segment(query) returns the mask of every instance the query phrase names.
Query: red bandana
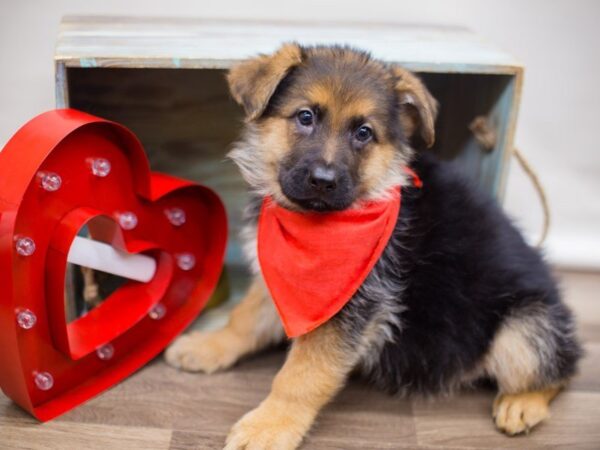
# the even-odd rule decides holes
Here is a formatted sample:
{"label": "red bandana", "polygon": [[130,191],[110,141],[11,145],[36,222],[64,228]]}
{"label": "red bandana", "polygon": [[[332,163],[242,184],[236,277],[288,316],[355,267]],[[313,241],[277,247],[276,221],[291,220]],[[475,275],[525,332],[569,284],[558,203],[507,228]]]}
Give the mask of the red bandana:
{"label": "red bandana", "polygon": [[[268,197],[263,201],[258,228],[258,257],[264,279],[274,301],[288,337],[295,337],[309,332],[333,317],[348,302],[364,281],[381,255],[394,229],[400,209],[400,189],[395,189],[390,199],[365,203],[361,208],[327,213],[298,213],[280,207]],[[421,181],[415,178],[415,185],[419,186]]]}

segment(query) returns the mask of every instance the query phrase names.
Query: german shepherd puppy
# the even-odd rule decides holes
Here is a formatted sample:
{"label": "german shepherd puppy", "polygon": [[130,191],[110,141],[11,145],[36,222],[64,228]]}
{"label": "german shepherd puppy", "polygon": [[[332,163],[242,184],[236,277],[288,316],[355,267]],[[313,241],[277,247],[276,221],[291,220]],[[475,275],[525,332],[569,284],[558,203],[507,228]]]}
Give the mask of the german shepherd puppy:
{"label": "german shepherd puppy", "polygon": [[[548,404],[574,373],[581,352],[570,311],[562,302],[554,279],[538,252],[530,247],[496,204],[453,171],[451,164],[439,162],[414,148],[433,144],[437,104],[419,78],[402,68],[373,59],[366,53],[345,47],[304,47],[289,43],[271,55],[262,55],[233,67],[228,76],[232,96],[244,107],[247,117],[244,134],[230,153],[256,197],[248,209],[247,252],[256,276],[247,295],[232,313],[227,327],[214,332],[188,334],[178,339],[166,352],[166,361],[182,370],[212,372],[232,366],[241,357],[283,340],[285,335],[260,273],[256,248],[257,218],[262,197],[269,195],[283,207],[299,211],[326,211],[349,209],[359,200],[380,198],[394,186],[403,186],[401,211],[392,236],[378,262],[358,291],[335,317],[313,331],[294,340],[284,365],[275,378],[269,397],[232,427],[225,449],[297,449],[321,408],[342,388],[350,373],[357,370],[378,386],[392,393],[442,394],[482,379],[493,380],[499,389],[491,411],[497,428],[510,435],[526,432],[548,416]],[[310,179],[333,172],[334,188],[323,189]],[[413,188],[402,167],[410,166],[422,180],[422,189]]]}

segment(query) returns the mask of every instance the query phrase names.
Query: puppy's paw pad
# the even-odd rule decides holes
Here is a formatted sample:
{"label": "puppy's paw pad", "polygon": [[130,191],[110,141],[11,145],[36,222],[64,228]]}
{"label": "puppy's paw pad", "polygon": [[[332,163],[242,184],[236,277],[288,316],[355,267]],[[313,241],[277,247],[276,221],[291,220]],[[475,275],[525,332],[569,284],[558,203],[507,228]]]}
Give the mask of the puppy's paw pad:
{"label": "puppy's paw pad", "polygon": [[493,414],[496,425],[500,430],[509,435],[515,435],[527,432],[549,416],[548,401],[540,392],[530,392],[521,394],[507,395],[499,395],[494,403]]}
{"label": "puppy's paw pad", "polygon": [[229,340],[223,339],[218,333],[198,333],[196,332],[181,336],[172,344],[168,348],[165,353],[165,359],[168,364],[172,366],[186,371],[212,373],[218,370],[226,368],[230,366],[237,360],[238,354],[237,348]]}
{"label": "puppy's paw pad", "polygon": [[224,450],[294,450],[299,446],[303,438],[304,431],[294,423],[289,416],[285,417],[275,411],[268,411],[260,407],[247,414],[235,424],[227,438]]}

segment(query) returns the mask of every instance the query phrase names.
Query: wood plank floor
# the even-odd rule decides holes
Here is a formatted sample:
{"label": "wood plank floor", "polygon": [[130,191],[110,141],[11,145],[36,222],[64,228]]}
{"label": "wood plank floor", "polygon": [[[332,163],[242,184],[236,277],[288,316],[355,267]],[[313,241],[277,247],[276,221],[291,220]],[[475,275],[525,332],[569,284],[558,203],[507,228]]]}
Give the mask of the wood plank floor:
{"label": "wood plank floor", "polygon": [[[600,449],[600,274],[562,273],[566,298],[578,316],[579,328],[587,353],[579,374],[568,389],[553,402],[551,419],[527,436],[508,438],[495,431],[489,414],[494,393],[485,391],[466,392],[449,399],[425,400],[403,400],[390,398],[354,380],[320,416],[302,449],[486,449],[490,448],[531,449]],[[0,393],[0,449],[87,449],[145,449],[184,450],[221,448],[230,426],[243,414],[258,404],[267,393],[271,380],[284,358],[284,350],[275,350],[247,359],[231,371],[211,376],[183,373],[167,367],[159,357],[129,379],[77,409],[47,424],[39,424]]]}

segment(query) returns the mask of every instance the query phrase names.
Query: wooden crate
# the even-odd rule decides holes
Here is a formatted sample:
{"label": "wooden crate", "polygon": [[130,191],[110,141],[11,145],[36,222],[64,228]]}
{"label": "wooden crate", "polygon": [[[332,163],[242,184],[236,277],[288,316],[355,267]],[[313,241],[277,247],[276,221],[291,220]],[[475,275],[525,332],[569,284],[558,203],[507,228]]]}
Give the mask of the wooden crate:
{"label": "wooden crate", "polygon": [[[136,133],[146,148],[153,168],[204,183],[214,188],[223,197],[229,214],[231,236],[227,260],[231,264],[242,262],[238,233],[246,189],[236,168],[223,157],[240,132],[243,111],[230,99],[224,75],[232,63],[261,52],[271,52],[283,42],[348,44],[371,51],[375,57],[400,64],[420,74],[441,105],[435,150],[444,158],[456,159],[464,172],[477,180],[487,190],[502,199],[519,103],[523,71],[522,66],[509,55],[496,49],[465,29],[451,27],[341,24],[329,23],[323,24],[223,21],[191,19],[149,19],[114,17],[67,17],[62,20],[55,54],[57,107],[72,107],[123,123]],[[482,151],[467,126],[478,115],[484,115],[498,132],[495,146],[491,152]]]}

